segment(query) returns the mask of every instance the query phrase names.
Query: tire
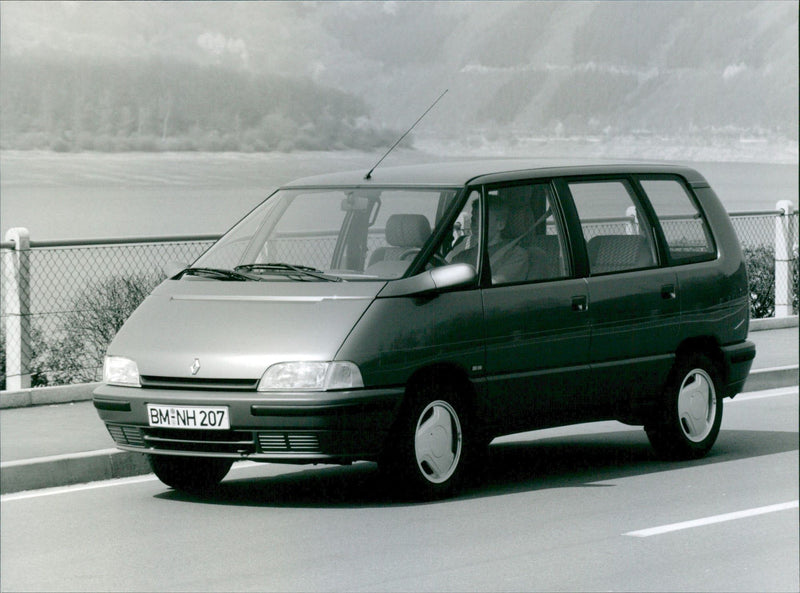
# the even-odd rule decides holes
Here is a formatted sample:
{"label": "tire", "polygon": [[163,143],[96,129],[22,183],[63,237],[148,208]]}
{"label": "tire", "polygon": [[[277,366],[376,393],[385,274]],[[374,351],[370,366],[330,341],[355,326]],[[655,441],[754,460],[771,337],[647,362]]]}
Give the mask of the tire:
{"label": "tire", "polygon": [[676,362],[665,386],[655,417],[645,428],[649,441],[660,457],[672,460],[698,459],[706,455],[716,441],[720,429],[723,409],[719,374],[713,362],[704,354],[695,353],[681,358]]}
{"label": "tire", "polygon": [[201,493],[206,492],[219,484],[231,468],[233,461],[228,459],[158,455],[148,455],[148,461],[151,468],[160,481],[174,489],[192,493]]}
{"label": "tire", "polygon": [[411,396],[404,406],[388,440],[387,449],[379,462],[382,473],[389,483],[415,498],[426,499],[441,498],[452,494],[463,481],[466,465],[467,439],[467,420],[466,411],[454,386],[426,386]]}

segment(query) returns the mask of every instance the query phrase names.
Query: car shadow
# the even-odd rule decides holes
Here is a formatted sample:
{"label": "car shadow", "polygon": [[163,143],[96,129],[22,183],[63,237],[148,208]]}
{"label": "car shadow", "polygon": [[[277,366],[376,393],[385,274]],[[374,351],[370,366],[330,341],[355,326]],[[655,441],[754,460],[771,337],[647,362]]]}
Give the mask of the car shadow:
{"label": "car shadow", "polygon": [[472,470],[469,480],[455,496],[445,500],[420,502],[403,496],[385,483],[375,463],[358,463],[351,466],[312,467],[275,476],[241,478],[229,477],[207,494],[197,495],[171,490],[155,495],[160,499],[203,504],[303,508],[343,508],[401,506],[444,503],[449,500],[481,498],[524,492],[562,488],[614,487],[609,481],[691,467],[696,467],[798,450],[798,434],[793,432],[753,431],[722,431],[713,449],[704,459],[671,463],[657,458],[642,429],[540,439],[517,440],[492,444]]}

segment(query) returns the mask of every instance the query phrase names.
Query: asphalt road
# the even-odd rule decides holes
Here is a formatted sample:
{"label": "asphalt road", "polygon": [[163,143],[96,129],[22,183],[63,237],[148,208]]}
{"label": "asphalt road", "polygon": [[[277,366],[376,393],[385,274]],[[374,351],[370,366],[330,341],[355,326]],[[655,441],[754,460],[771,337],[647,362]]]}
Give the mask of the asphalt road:
{"label": "asphalt road", "polygon": [[528,433],[494,441],[483,476],[454,500],[412,504],[382,490],[373,464],[315,468],[245,463],[234,467],[215,498],[200,500],[171,491],[151,476],[7,495],[1,497],[0,587],[4,591],[185,591],[386,591],[517,591],[540,590],[727,591],[796,591],[800,590],[798,502],[798,388],[744,394],[726,403],[720,438],[708,458],[692,463],[664,463],[654,458],[642,430],[612,422]]}

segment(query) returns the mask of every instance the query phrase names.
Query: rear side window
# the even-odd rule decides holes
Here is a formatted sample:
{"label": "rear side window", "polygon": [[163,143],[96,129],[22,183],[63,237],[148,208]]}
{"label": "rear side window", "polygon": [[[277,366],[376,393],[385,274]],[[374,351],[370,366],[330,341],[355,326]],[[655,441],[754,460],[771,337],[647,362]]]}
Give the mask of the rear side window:
{"label": "rear side window", "polygon": [[716,250],[705,219],[683,184],[677,179],[640,179],[640,184],[646,193],[660,223],[667,245],[671,261],[677,263],[713,259]]}
{"label": "rear side window", "polygon": [[656,267],[658,261],[653,234],[646,215],[638,203],[627,180],[603,180],[599,181],[575,181],[569,183],[569,189],[578,212],[586,245],[591,275],[614,273],[630,270]]}

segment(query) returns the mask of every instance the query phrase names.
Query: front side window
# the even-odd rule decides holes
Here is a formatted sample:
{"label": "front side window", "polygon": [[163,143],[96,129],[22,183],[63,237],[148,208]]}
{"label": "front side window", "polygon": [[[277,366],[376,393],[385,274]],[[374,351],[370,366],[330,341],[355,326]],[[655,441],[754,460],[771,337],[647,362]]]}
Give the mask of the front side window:
{"label": "front side window", "polygon": [[430,238],[457,194],[457,190],[396,189],[331,188],[282,190],[270,197],[217,242],[192,266],[236,271],[251,276],[290,279],[314,279],[313,273],[321,273],[330,278],[350,280],[392,279],[402,277]]}
{"label": "front side window", "polygon": [[567,184],[578,212],[589,261],[590,273],[596,275],[654,267],[658,262],[653,233],[645,213],[638,203],[627,181],[623,180],[605,180],[601,181],[575,181]]}
{"label": "front side window", "polygon": [[714,258],[715,248],[705,219],[682,183],[677,178],[657,178],[655,179],[640,179],[640,184],[646,193],[659,221],[669,251],[670,259],[674,262],[695,261]]}
{"label": "front side window", "polygon": [[540,182],[488,188],[486,192],[486,207],[487,217],[485,245],[487,251],[492,284],[498,285],[541,281],[567,277],[569,273],[565,236],[553,204],[553,192],[549,183]]}
{"label": "front side window", "polygon": [[446,252],[445,263],[466,263],[478,270],[479,266],[480,245],[479,240],[482,226],[481,219],[481,191],[474,190],[469,193],[466,203],[457,217],[453,225],[452,234],[445,237],[445,243],[451,243],[442,246],[441,251]]}

